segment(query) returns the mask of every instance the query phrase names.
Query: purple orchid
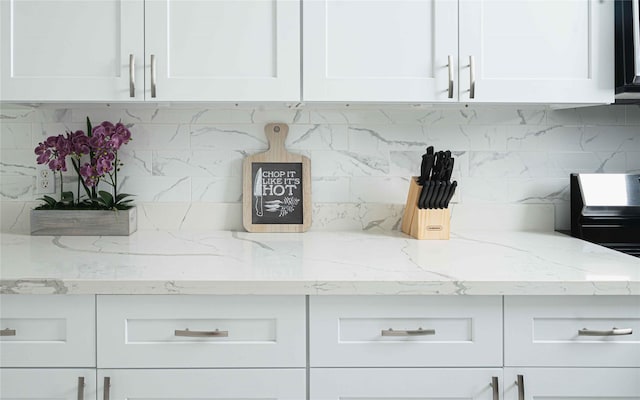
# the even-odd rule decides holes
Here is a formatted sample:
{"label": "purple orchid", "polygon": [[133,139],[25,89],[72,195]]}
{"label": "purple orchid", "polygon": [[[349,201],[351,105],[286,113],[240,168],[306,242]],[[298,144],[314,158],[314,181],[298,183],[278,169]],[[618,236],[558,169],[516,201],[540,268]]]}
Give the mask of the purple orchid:
{"label": "purple orchid", "polygon": [[[117,151],[131,140],[131,131],[121,122],[114,124],[106,120],[92,129],[89,120],[87,119],[88,132],[92,132],[90,136],[83,131],[68,132],[64,135],[50,136],[36,146],[34,150],[38,164],[47,164],[51,170],[61,172],[67,170],[66,157],[70,155],[74,169],[78,175],[78,204],[80,204],[79,194],[80,182],[83,185],[91,203],[100,203],[107,208],[127,208],[129,200],[122,201],[130,195],[117,195],[117,172],[122,164],[118,159]],[[97,197],[96,189],[102,180],[113,187],[113,197],[106,192],[100,191]],[[88,162],[80,162],[88,156]],[[60,181],[62,190],[62,178]]]}

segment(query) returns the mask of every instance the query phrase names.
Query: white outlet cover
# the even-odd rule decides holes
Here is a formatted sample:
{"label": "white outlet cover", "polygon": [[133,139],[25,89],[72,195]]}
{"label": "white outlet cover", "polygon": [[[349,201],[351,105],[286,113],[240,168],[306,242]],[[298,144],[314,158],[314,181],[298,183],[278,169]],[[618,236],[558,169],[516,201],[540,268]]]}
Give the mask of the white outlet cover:
{"label": "white outlet cover", "polygon": [[55,175],[54,171],[51,171],[47,165],[38,165],[36,168],[36,194],[51,194],[55,193]]}

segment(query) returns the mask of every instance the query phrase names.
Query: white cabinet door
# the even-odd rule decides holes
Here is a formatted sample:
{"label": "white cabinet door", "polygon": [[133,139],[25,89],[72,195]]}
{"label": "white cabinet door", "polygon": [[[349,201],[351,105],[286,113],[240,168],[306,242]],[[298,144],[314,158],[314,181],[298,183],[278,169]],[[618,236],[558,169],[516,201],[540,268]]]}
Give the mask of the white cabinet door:
{"label": "white cabinet door", "polygon": [[[143,99],[143,63],[144,39],[143,0],[96,0],[88,1],[66,0],[1,0],[0,5],[1,90],[0,101],[130,101]],[[130,91],[130,67],[135,86],[132,98]],[[130,55],[134,57],[130,66]]]}
{"label": "white cabinet door", "polygon": [[96,400],[96,369],[16,369],[0,368],[0,399],[41,400],[45,399],[68,400]]}
{"label": "white cabinet door", "polygon": [[361,369],[336,369],[312,368],[310,374],[310,400],[340,400],[345,399],[374,400],[397,400],[401,399],[424,400],[464,399],[483,400],[497,399],[493,393],[501,395],[502,369],[391,369],[383,368]]}
{"label": "white cabinet door", "polygon": [[301,400],[306,398],[306,386],[305,369],[270,369],[258,370],[254,369],[218,370],[199,369],[138,370],[116,369],[112,370],[98,370],[98,388],[99,398],[114,400],[141,399],[154,399],[193,400],[200,399],[249,400]]}
{"label": "white cabinet door", "polygon": [[[561,0],[460,0],[460,102],[591,103],[609,103],[613,101],[614,91],[613,58],[613,1],[603,0],[566,1]],[[475,88],[474,99],[470,95],[472,84],[471,78],[470,57],[473,57],[473,69]]]}
{"label": "white cabinet door", "polygon": [[212,1],[190,0],[154,0],[145,2],[145,40],[147,72],[146,100],[199,101],[298,101],[300,96],[300,3],[295,0],[220,0]]}
{"label": "white cabinet door", "polygon": [[[640,400],[640,369],[629,368],[506,368],[504,372],[504,400],[532,400],[536,399],[598,400],[612,399],[621,400]],[[519,387],[518,382],[518,375],[524,391],[524,398],[518,396]]]}
{"label": "white cabinet door", "polygon": [[[361,101],[444,102],[457,100],[457,87],[455,63],[458,46],[458,8],[456,0],[304,0],[303,8],[303,101]],[[455,82],[452,93],[449,97],[449,55],[453,59],[451,80]]]}
{"label": "white cabinet door", "polygon": [[309,319],[310,366],[315,367],[470,367],[502,366],[502,298],[498,296],[311,296],[310,300]]}
{"label": "white cabinet door", "polygon": [[90,295],[0,295],[0,366],[5,367],[96,367],[95,349],[96,341],[95,318],[95,297]]}
{"label": "white cabinet door", "polygon": [[603,367],[640,367],[640,296],[506,296],[504,304],[505,344],[505,366]]}

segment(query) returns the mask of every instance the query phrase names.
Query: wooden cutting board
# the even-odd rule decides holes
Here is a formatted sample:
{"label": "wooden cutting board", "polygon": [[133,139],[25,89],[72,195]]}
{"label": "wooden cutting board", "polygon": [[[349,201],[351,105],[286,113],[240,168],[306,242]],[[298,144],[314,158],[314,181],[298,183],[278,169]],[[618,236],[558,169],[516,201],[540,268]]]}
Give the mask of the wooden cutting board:
{"label": "wooden cutting board", "polygon": [[256,154],[245,158],[243,166],[243,225],[248,232],[304,232],[311,226],[311,185],[310,162],[309,158],[301,155],[288,152],[285,148],[285,142],[288,132],[288,125],[283,123],[270,123],[265,126],[265,133],[269,143],[269,149],[265,152]]}

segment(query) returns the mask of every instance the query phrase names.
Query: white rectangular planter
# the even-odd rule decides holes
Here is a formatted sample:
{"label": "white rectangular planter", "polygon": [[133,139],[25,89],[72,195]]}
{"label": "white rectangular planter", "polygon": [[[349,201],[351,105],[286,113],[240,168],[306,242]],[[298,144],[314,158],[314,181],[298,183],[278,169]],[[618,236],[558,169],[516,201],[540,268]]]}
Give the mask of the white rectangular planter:
{"label": "white rectangular planter", "polygon": [[31,210],[30,221],[31,231],[31,235],[68,236],[126,236],[136,231],[137,227],[137,214],[136,207],[126,210],[119,210],[115,211],[105,210]]}

